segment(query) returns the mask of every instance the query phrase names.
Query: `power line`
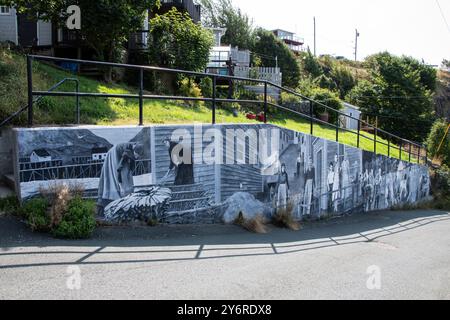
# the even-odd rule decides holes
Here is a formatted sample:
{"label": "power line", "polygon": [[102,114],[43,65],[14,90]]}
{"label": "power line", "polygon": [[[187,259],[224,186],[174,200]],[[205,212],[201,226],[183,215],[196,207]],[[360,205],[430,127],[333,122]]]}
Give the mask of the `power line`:
{"label": "power line", "polygon": [[450,34],[450,26],[445,16],[441,6],[438,0],[435,0],[437,5],[439,9],[443,19],[446,25],[449,32]]}

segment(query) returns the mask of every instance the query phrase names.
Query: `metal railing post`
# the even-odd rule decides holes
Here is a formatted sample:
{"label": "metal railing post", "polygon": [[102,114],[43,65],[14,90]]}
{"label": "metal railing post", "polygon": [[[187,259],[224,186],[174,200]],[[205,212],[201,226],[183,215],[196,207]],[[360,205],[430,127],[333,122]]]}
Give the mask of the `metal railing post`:
{"label": "metal railing post", "polygon": [[336,142],[339,142],[339,113],[336,112],[337,117],[336,118]]}
{"label": "metal railing post", "polygon": [[267,123],[267,116],[268,98],[268,84],[266,80],[264,83],[264,123]]}
{"label": "metal railing post", "polygon": [[360,134],[361,126],[361,122],[362,121],[358,120],[357,136],[357,148],[360,148]]}
{"label": "metal railing post", "polygon": [[425,151],[425,165],[428,165],[428,151],[426,147],[424,147]]}
{"label": "metal railing post", "polygon": [[314,109],[313,111],[314,107],[314,102],[310,101],[309,100],[310,104],[310,134],[313,135],[313,128],[314,124],[313,119]]}
{"label": "metal railing post", "polygon": [[388,137],[388,157],[390,157],[391,142],[391,141]]}
{"label": "metal railing post", "polygon": [[144,121],[143,120],[143,98],[144,80],[144,71],[141,67],[140,69],[139,90],[139,126],[143,126]]}
{"label": "metal railing post", "polygon": [[420,164],[420,158],[422,149],[419,147],[419,150],[417,158],[417,163]]}
{"label": "metal railing post", "polygon": [[376,155],[377,151],[377,127],[374,127],[374,152]]}
{"label": "metal railing post", "polygon": [[80,110],[79,97],[78,92],[79,94],[79,82],[77,79],[76,84],[76,90],[77,94],[76,99],[76,122],[79,126],[80,122]]}
{"label": "metal railing post", "polygon": [[28,56],[27,57],[27,75],[28,95],[28,126],[31,127],[33,126],[33,90],[32,71],[32,61],[33,61],[32,57]]}
{"label": "metal railing post", "polygon": [[412,150],[410,149],[412,149],[412,145],[410,141],[409,146],[409,154],[408,158],[409,156],[408,160],[409,158],[408,162],[411,162],[411,154]]}
{"label": "metal railing post", "polygon": [[212,95],[213,93],[212,102],[212,123],[213,125],[216,124],[216,85],[217,81],[216,76],[213,76],[213,86]]}

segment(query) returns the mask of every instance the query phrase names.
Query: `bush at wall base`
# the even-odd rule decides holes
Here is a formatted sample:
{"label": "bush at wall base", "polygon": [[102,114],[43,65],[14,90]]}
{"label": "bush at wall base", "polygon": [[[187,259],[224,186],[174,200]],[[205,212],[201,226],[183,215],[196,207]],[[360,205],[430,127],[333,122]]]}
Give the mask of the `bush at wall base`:
{"label": "bush at wall base", "polygon": [[48,232],[50,229],[51,219],[48,213],[48,209],[49,205],[48,200],[44,198],[36,198],[28,201],[22,206],[21,211],[22,215],[26,218],[27,222],[30,227],[32,231],[44,232]]}
{"label": "bush at wall base", "polygon": [[70,201],[67,212],[64,215],[61,222],[52,230],[52,234],[56,237],[60,238],[75,239],[82,239],[89,238],[92,234],[96,226],[96,222],[94,217],[95,211],[95,203],[83,200],[77,197]]}
{"label": "bush at wall base", "polygon": [[67,208],[63,214],[61,220],[56,224],[52,223],[53,220],[50,212],[51,204],[47,198],[36,198],[25,202],[20,210],[21,215],[25,218],[32,231],[43,232],[49,232],[54,236],[59,238],[76,239],[82,239],[89,238],[92,234],[96,226],[95,216],[95,202],[85,201],[78,197],[75,197],[68,202]]}

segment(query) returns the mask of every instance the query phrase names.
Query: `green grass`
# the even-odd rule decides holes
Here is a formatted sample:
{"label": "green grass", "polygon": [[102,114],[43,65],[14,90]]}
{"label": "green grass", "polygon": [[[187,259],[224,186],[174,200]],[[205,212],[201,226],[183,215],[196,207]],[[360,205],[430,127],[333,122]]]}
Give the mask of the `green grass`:
{"label": "green grass", "polygon": [[[26,104],[27,99],[26,68],[25,57],[0,48],[0,119],[4,118]],[[81,123],[86,124],[111,125],[138,125],[138,99],[102,98],[80,98]],[[204,105],[194,106],[173,101],[166,101],[146,100],[144,104],[144,124],[211,123],[211,110]],[[123,84],[108,84],[88,78],[72,74],[45,64],[35,62],[33,70],[33,89],[46,91],[53,85],[66,77],[79,78],[81,92],[104,93],[117,93],[122,94],[137,93],[137,89]],[[75,97],[47,97],[35,106],[35,121],[36,125],[70,124],[75,122]],[[299,116],[280,111],[269,115],[269,123],[304,133],[310,133],[310,123]],[[216,118],[216,123],[257,123],[246,118],[244,111],[235,118],[230,110],[218,108]],[[314,135],[323,138],[336,141],[336,129],[322,125],[314,124]],[[339,142],[345,144],[357,147],[357,135],[351,132],[339,130]],[[360,148],[369,151],[374,151],[374,142],[368,139],[360,138]],[[377,153],[387,155],[388,147],[381,143],[388,143],[384,139],[378,138],[380,143],[377,143]],[[57,90],[74,92],[74,83],[66,83]],[[19,125],[26,125],[26,115],[22,115],[14,124]],[[391,148],[391,156],[399,158],[399,151]],[[402,152],[402,159],[408,159],[408,153]],[[366,133],[362,133],[369,137],[374,137]]]}

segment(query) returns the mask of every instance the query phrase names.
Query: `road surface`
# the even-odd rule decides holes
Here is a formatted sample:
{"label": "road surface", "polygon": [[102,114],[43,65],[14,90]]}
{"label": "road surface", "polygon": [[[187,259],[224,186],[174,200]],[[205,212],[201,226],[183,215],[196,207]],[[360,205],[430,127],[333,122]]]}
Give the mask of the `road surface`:
{"label": "road surface", "polygon": [[7,299],[249,299],[450,299],[450,213],[435,211],[413,211],[409,212],[386,212],[356,216],[308,224],[299,232],[271,228],[271,232],[265,235],[251,234],[235,226],[160,226],[153,228],[102,228],[96,232],[94,239],[83,241],[69,241],[55,240],[45,235],[33,234],[13,218],[0,217],[0,299]]}

